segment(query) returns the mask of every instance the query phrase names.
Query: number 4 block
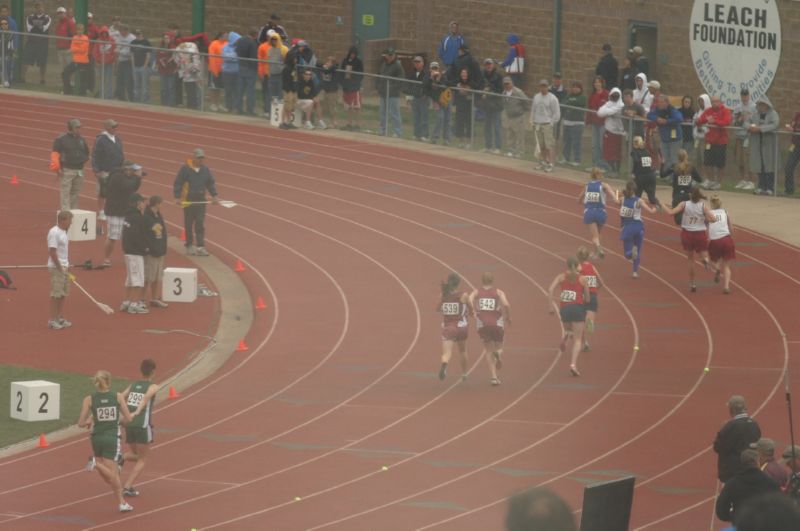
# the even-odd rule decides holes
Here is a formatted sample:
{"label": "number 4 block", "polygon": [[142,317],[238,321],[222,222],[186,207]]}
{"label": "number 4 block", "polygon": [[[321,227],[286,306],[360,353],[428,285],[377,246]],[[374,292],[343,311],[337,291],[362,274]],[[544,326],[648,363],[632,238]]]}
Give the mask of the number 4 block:
{"label": "number 4 block", "polygon": [[162,300],[169,302],[192,302],[196,300],[197,296],[197,268],[165,268],[163,273],[162,296]]}
{"label": "number 4 block", "polygon": [[38,421],[60,419],[60,384],[42,380],[35,381],[26,381],[12,382],[10,388],[11,395],[10,406],[10,414],[12,418],[27,421]]}
{"label": "number 4 block", "polygon": [[71,210],[73,217],[71,225],[67,232],[70,242],[96,240],[96,212],[77,209]]}

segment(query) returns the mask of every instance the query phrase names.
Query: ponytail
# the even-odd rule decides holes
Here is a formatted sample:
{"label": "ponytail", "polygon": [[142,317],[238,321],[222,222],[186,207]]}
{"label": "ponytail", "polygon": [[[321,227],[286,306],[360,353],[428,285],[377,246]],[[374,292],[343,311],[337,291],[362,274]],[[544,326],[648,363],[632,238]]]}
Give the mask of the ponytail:
{"label": "ponytail", "polygon": [[451,273],[444,282],[441,283],[441,287],[442,297],[445,297],[451,294],[457,288],[460,283],[460,279],[459,275],[455,273]]}

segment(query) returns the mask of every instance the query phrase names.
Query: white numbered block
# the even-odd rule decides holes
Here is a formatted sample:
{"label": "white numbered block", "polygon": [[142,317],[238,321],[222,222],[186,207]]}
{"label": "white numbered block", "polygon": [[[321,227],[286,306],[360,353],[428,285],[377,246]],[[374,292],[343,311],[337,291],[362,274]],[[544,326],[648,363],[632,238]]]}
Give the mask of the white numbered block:
{"label": "white numbered block", "polygon": [[87,241],[96,239],[96,212],[76,209],[72,210],[73,218],[70,227],[67,232],[70,242],[79,241]]}
{"label": "white numbered block", "polygon": [[169,302],[184,302],[188,303],[196,301],[197,295],[197,268],[165,268],[163,273],[162,294],[162,300]]}
{"label": "white numbered block", "polygon": [[282,102],[273,101],[271,107],[270,122],[273,127],[277,127],[281,124],[283,113],[283,109],[284,107]]}
{"label": "white numbered block", "polygon": [[29,422],[35,421],[54,420],[60,418],[60,384],[42,380],[26,381],[12,382],[10,388],[11,397],[10,404],[10,417]]}

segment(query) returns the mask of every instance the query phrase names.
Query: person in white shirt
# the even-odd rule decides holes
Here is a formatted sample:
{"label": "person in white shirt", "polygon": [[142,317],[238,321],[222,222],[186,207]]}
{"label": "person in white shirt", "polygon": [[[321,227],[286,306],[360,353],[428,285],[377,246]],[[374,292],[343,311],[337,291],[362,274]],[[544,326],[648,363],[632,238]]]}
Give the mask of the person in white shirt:
{"label": "person in white shirt", "polygon": [[716,195],[709,199],[712,207],[711,213],[715,219],[709,223],[709,243],[708,248],[710,260],[716,266],[715,283],[719,283],[721,274],[723,278],[723,294],[730,294],[731,269],[729,264],[731,260],[735,259],[735,245],[732,237],[733,229],[731,219],[726,210],[722,208],[722,200]]}
{"label": "person in white shirt", "polygon": [[705,197],[698,186],[693,186],[691,192],[690,199],[682,202],[672,208],[663,205],[663,211],[672,216],[683,211],[681,223],[681,243],[687,257],[691,292],[696,292],[697,288],[695,281],[694,262],[695,252],[699,255],[706,269],[711,268],[708,256],[708,243],[707,224],[716,221],[708,205],[705,201]]}
{"label": "person in white shirt", "polygon": [[541,154],[538,169],[549,172],[553,170],[555,143],[554,128],[561,118],[559,102],[556,96],[549,91],[550,82],[546,79],[541,79],[539,83],[539,92],[534,97],[530,117],[530,124],[534,129]]}
{"label": "person in white shirt", "polygon": [[625,130],[622,120],[622,113],[624,106],[622,99],[621,91],[617,88],[613,88],[609,95],[609,100],[597,110],[597,116],[604,119],[603,150],[603,159],[609,166],[612,174],[617,174],[620,167],[622,140],[625,134]]}
{"label": "person in white shirt", "polygon": [[49,315],[48,328],[59,330],[73,325],[63,317],[63,308],[65,299],[68,294],[70,281],[68,270],[69,263],[68,254],[68,245],[69,241],[67,233],[72,221],[73,214],[67,210],[58,212],[56,225],[49,230],[47,237],[47,242],[49,254],[48,267],[51,288],[50,293]]}

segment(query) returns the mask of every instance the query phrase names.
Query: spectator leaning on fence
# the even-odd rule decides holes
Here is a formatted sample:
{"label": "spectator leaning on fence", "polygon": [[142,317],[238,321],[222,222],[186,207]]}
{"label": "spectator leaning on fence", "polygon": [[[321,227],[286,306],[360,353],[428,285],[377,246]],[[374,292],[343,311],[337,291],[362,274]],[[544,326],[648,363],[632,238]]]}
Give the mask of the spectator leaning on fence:
{"label": "spectator leaning on fence", "polygon": [[551,172],[554,166],[555,139],[554,134],[554,128],[560,120],[560,108],[558,100],[549,90],[549,80],[541,79],[539,83],[539,92],[534,96],[530,116],[530,124],[534,130],[541,155],[538,169]]}
{"label": "spectator leaning on fence", "polygon": [[404,91],[408,96],[411,105],[414,131],[413,136],[415,140],[428,141],[429,131],[428,110],[430,106],[430,98],[425,94],[423,85],[427,76],[425,63],[422,56],[415,56],[413,59],[413,71],[408,75],[407,79],[411,82],[404,85]]}
{"label": "spectator leaning on fence", "polygon": [[747,88],[741,90],[739,103],[732,109],[733,117],[733,126],[738,128],[734,134],[735,139],[734,150],[734,158],[739,174],[739,181],[735,188],[746,190],[753,190],[756,188],[750,168],[750,135],[748,129],[751,117],[756,113],[756,104],[751,99]]}
{"label": "spectator leaning on fence", "polygon": [[63,94],[73,94],[72,75],[76,75],[75,85],[78,95],[84,96],[87,90],[89,69],[89,53],[90,45],[88,36],[84,32],[84,24],[76,24],[75,34],[72,38],[70,49],[72,56],[72,60],[62,72]]}
{"label": "spectator leaning on fence", "polygon": [[598,116],[604,119],[603,150],[603,159],[610,168],[612,174],[618,174],[620,166],[622,141],[625,132],[621,117],[624,105],[621,95],[621,91],[617,88],[613,88],[610,92],[609,99],[597,112]]}
{"label": "spectator leaning on fence", "polygon": [[184,42],[177,46],[175,57],[178,67],[178,75],[183,85],[186,95],[186,108],[191,109],[199,109],[201,100],[199,84],[202,79],[202,63],[198,51],[197,45],[193,42]]}
{"label": "spectator leaning on fence", "polygon": [[656,122],[661,142],[661,150],[663,158],[663,170],[665,171],[673,166],[677,161],[677,153],[682,145],[682,131],[681,124],[683,119],[681,113],[670,104],[669,99],[666,95],[660,94],[655,107],[648,113],[647,119]]}
{"label": "spectator leaning on fence", "polygon": [[449,145],[451,132],[450,126],[451,104],[452,91],[447,85],[444,75],[438,62],[434,61],[429,64],[429,74],[423,82],[423,90],[431,100],[435,115],[435,122],[433,131],[430,142],[436,144],[441,135],[444,145]]}
{"label": "spectator leaning on fence", "polygon": [[502,77],[497,68],[496,62],[491,58],[487,58],[484,62],[484,83],[483,90],[489,94],[481,95],[480,103],[484,113],[484,150],[497,154],[501,153],[502,144],[501,131],[501,126],[503,106],[503,102],[500,96],[503,90]]}
{"label": "spectator leaning on fence", "polygon": [[445,70],[449,69],[454,63],[458,55],[458,51],[461,46],[466,44],[466,40],[459,30],[459,24],[455,21],[450,21],[448,34],[443,37],[438,48],[438,57],[445,66]]}
{"label": "spectator leaning on fence", "polygon": [[208,108],[213,112],[221,111],[227,113],[227,108],[220,104],[220,93],[224,86],[222,78],[222,57],[223,48],[227,43],[227,33],[223,32],[219,32],[209,45],[208,70],[208,84],[209,94],[211,102]]}
{"label": "spectator leaning on fence", "polygon": [[502,116],[503,138],[505,139],[506,151],[506,155],[510,157],[518,157],[522,156],[524,152],[525,136],[525,116],[528,111],[528,100],[524,92],[519,88],[514,85],[512,76],[507,76],[503,78],[503,111]]}
{"label": "spectator leaning on fence", "polygon": [[646,119],[647,113],[642,105],[634,101],[633,92],[628,88],[623,91],[623,101],[624,105],[622,115],[625,118],[623,124],[631,134],[631,137],[637,136],[644,137],[644,124]]}
{"label": "spectator leaning on fence", "polygon": [[585,112],[583,111],[587,106],[587,99],[584,93],[582,84],[578,81],[574,81],[571,85],[570,90],[562,102],[564,106],[562,117],[563,123],[563,157],[566,163],[577,168],[580,164],[581,160],[582,137],[584,128]]}
{"label": "spectator leaning on fence", "polygon": [[758,176],[758,184],[753,193],[760,195],[775,195],[775,174],[777,166],[777,136],[776,132],[780,124],[780,119],[767,96],[761,96],[756,105],[756,113],[750,116],[747,125],[747,129],[750,136],[750,152],[749,167],[750,171]]}
{"label": "spectator leaning on fence", "polygon": [[116,70],[117,74],[116,83],[116,98],[123,101],[133,101],[133,57],[130,45],[136,37],[129,32],[128,26],[124,24],[120,24],[118,28],[119,32],[118,36],[114,38],[117,45],[117,63]]}

